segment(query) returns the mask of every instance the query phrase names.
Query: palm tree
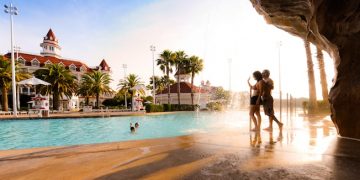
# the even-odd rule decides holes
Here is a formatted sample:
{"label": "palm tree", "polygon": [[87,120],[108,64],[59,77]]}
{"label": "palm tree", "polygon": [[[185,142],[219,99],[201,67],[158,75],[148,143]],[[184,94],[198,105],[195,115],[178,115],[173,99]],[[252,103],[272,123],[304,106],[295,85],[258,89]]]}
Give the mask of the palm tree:
{"label": "palm tree", "polygon": [[112,91],[109,85],[112,80],[109,74],[99,71],[93,71],[83,75],[82,78],[81,82],[84,86],[89,88],[89,94],[94,94],[96,97],[96,108],[99,108],[99,98],[101,94],[112,94]]}
{"label": "palm tree", "polygon": [[185,62],[187,58],[187,56],[184,51],[178,51],[176,52],[175,53],[176,57],[175,58],[174,64],[176,69],[177,74],[178,72],[177,79],[177,88],[178,102],[179,107],[181,103],[180,100],[180,74],[183,73]]}
{"label": "palm tree", "polygon": [[[171,86],[173,84],[176,82],[172,79],[169,79],[165,76],[158,77],[160,76],[154,76],[155,81],[156,93],[161,93],[166,87],[169,82]],[[153,88],[153,77],[150,77],[149,84],[147,87],[148,90],[152,90]]]}
{"label": "palm tree", "polygon": [[161,80],[159,76],[151,76],[149,82],[149,86],[148,84],[147,89],[152,91],[153,89],[153,85],[155,80],[155,93],[159,93],[160,89],[164,88],[159,86],[161,86]]}
{"label": "palm tree", "polygon": [[189,59],[188,69],[186,69],[186,71],[191,72],[191,96],[192,106],[194,106],[194,94],[193,90],[194,82],[195,75],[199,73],[203,70],[203,60],[196,56],[191,56]]}
{"label": "palm tree", "polygon": [[[129,74],[124,80],[120,80],[119,84],[118,85],[121,91],[126,91],[130,93],[131,97],[133,97],[136,93],[136,92],[133,88],[138,85],[142,85],[143,83],[137,75],[133,74]],[[141,94],[145,94],[145,92],[141,91],[138,92]]]}
{"label": "palm tree", "polygon": [[[11,87],[12,78],[12,74],[11,63],[2,56],[0,56],[0,86],[2,94],[2,107],[3,111],[8,111],[8,92]],[[17,71],[15,75],[16,82],[26,79],[30,77],[30,74],[28,73],[21,72]],[[17,70],[17,65],[16,68]]]}
{"label": "palm tree", "polygon": [[90,87],[88,86],[89,85],[83,82],[82,81],[77,92],[77,95],[80,95],[85,97],[85,106],[88,106],[89,104],[89,100],[90,96],[92,96],[93,95],[91,91],[90,92]]}
{"label": "palm tree", "polygon": [[59,110],[60,106],[60,100],[64,96],[66,96],[69,100],[72,96],[72,94],[76,92],[78,85],[76,80],[76,76],[72,75],[72,73],[61,64],[52,64],[45,66],[48,68],[44,69],[38,69],[38,70],[34,72],[35,78],[36,77],[45,81],[51,84],[50,86],[40,86],[40,92],[47,95],[52,94],[53,98],[53,109],[55,110]]}
{"label": "palm tree", "polygon": [[320,76],[320,81],[322,89],[322,95],[324,102],[328,102],[328,93],[327,82],[324,62],[322,50],[318,46],[317,48],[317,58],[319,66]]}
{"label": "palm tree", "polygon": [[308,73],[309,91],[309,112],[313,112],[312,113],[317,109],[317,103],[316,90],[314,73],[312,57],[311,52],[310,45],[309,41],[308,41],[304,39],[304,44],[306,52],[307,62]]}
{"label": "palm tree", "polygon": [[[169,74],[173,72],[172,67],[173,66],[175,57],[176,57],[174,53],[173,53],[169,50],[164,50],[160,55],[160,59],[157,59],[157,65],[160,66],[160,70],[165,74],[168,79],[170,79],[170,78]],[[170,106],[170,82],[167,82],[168,96],[168,103]]]}

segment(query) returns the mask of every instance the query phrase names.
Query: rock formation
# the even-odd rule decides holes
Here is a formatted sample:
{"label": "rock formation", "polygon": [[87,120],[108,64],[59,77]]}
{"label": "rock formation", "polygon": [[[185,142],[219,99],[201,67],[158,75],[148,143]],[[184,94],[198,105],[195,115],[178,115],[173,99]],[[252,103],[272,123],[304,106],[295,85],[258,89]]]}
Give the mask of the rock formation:
{"label": "rock formation", "polygon": [[356,138],[360,138],[360,43],[360,0],[250,0],[257,12],[263,16],[267,22],[294,35],[298,36],[307,40],[328,52],[333,57],[335,68],[335,76],[333,80],[333,85],[330,91],[329,98],[332,113],[331,117],[338,130],[338,133],[342,136]]}

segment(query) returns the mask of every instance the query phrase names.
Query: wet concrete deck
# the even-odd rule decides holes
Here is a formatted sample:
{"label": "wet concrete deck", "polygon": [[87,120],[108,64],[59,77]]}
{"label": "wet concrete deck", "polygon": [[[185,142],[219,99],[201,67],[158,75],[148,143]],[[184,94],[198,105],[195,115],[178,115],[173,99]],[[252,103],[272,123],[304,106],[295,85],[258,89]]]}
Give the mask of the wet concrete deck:
{"label": "wet concrete deck", "polygon": [[262,131],[258,133],[248,133],[248,126],[240,129],[223,129],[215,133],[206,133],[170,138],[90,145],[5,151],[0,151],[0,179],[136,179],[140,178],[145,179],[360,179],[360,141],[346,139],[337,137],[336,132],[328,116],[323,117],[303,118],[288,119],[282,132],[276,129],[272,132]]}

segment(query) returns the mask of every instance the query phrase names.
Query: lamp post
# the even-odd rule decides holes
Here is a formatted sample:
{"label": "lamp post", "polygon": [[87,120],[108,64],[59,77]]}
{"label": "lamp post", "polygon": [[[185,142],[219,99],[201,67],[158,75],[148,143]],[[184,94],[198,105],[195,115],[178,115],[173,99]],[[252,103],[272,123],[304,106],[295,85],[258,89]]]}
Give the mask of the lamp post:
{"label": "lamp post", "polygon": [[[18,84],[16,87],[17,95],[16,93],[17,103],[17,108],[20,109],[20,88]],[[14,46],[14,50],[16,51],[16,61],[18,61],[19,56],[19,52],[21,48],[18,46]]]}
{"label": "lamp post", "polygon": [[152,51],[152,55],[153,71],[153,101],[155,105],[156,103],[156,98],[155,95],[156,97],[155,87],[156,89],[155,84],[155,67],[154,52],[156,51],[156,47],[153,45],[150,46],[150,51]]}
{"label": "lamp post", "polygon": [[228,59],[229,67],[229,90],[231,93],[232,89],[232,81],[231,83],[232,79],[232,71],[231,73],[232,69],[231,67],[232,65],[232,59],[230,58]]}
{"label": "lamp post", "polygon": [[15,117],[17,117],[17,113],[16,96],[16,88],[15,73],[15,69],[14,50],[14,44],[13,25],[13,15],[18,15],[18,9],[10,3],[10,5],[4,5],[5,9],[4,11],[10,15],[10,20],[11,42],[11,57],[12,75],[12,95],[13,109],[13,113]]}
{"label": "lamp post", "polygon": [[[124,80],[126,80],[126,72],[127,64],[123,64],[122,66],[124,70]],[[124,94],[125,98],[125,106],[127,110],[127,89],[125,92],[125,96]]]}
{"label": "lamp post", "polygon": [[282,43],[283,42],[279,41],[278,48],[278,62],[279,78],[279,92],[280,108],[280,121],[282,121],[282,97],[281,82],[281,49]]}
{"label": "lamp post", "polygon": [[232,63],[232,59],[230,58],[228,59],[229,71],[229,88],[230,98],[230,102],[228,106],[230,108],[231,108],[233,104],[232,89],[232,67],[231,69]]}

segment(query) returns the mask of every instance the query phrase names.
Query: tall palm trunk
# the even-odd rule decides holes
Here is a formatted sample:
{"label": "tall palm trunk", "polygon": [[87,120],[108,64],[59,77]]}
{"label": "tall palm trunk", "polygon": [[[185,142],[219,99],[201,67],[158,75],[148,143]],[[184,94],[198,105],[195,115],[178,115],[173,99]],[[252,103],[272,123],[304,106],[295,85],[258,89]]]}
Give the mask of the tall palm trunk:
{"label": "tall palm trunk", "polygon": [[192,71],[191,76],[191,99],[193,109],[194,107],[194,94],[193,89],[194,79],[195,73],[196,72]]}
{"label": "tall palm trunk", "polygon": [[60,95],[58,91],[58,90],[55,89],[53,95],[53,109],[55,110],[59,110],[60,104]]}
{"label": "tall palm trunk", "polygon": [[309,112],[313,113],[317,108],[317,102],[315,81],[314,73],[313,64],[311,53],[310,45],[309,41],[305,40],[304,39],[304,44],[306,52],[307,62],[308,73],[309,91]]}
{"label": "tall palm trunk", "polygon": [[176,65],[178,66],[177,69],[178,74],[177,77],[177,90],[178,102],[179,107],[181,103],[180,100],[180,65]]}
{"label": "tall palm trunk", "polygon": [[99,93],[96,93],[96,107],[98,110],[99,106]]}
{"label": "tall palm trunk", "polygon": [[131,98],[131,111],[133,111],[133,105],[134,101],[133,103],[134,91],[136,90],[132,90],[130,91],[131,93],[130,92]]}
{"label": "tall palm trunk", "polygon": [[167,77],[167,81],[168,95],[168,105],[170,105],[170,92],[171,94],[170,88],[169,73],[169,68],[167,68],[167,73],[166,71]]}
{"label": "tall palm trunk", "polygon": [[86,95],[85,100],[85,105],[88,106],[89,104],[89,97],[90,96]]}
{"label": "tall palm trunk", "polygon": [[1,89],[2,93],[2,110],[4,111],[8,111],[8,89],[6,87],[2,87]]}
{"label": "tall palm trunk", "polygon": [[322,91],[322,96],[324,101],[327,102],[328,102],[328,88],[325,69],[324,65],[324,61],[323,54],[321,49],[317,47],[317,58],[319,66],[320,76],[320,80]]}

